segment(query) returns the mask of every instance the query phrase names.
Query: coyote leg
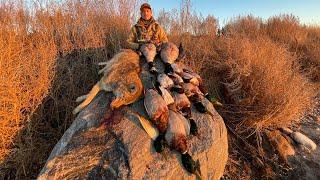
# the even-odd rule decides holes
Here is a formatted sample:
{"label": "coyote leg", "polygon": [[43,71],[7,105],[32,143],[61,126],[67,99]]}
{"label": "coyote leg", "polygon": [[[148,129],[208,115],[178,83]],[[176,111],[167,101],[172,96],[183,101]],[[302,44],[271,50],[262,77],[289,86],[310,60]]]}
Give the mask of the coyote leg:
{"label": "coyote leg", "polygon": [[86,106],[90,103],[99,91],[100,91],[99,82],[95,85],[94,85],[90,92],[85,96],[87,97],[86,100],[79,105],[73,110],[73,114],[77,114],[79,112]]}
{"label": "coyote leg", "polygon": [[87,95],[81,95],[83,96],[79,96],[76,100],[76,102],[79,102],[77,103],[84,101],[87,97]]}

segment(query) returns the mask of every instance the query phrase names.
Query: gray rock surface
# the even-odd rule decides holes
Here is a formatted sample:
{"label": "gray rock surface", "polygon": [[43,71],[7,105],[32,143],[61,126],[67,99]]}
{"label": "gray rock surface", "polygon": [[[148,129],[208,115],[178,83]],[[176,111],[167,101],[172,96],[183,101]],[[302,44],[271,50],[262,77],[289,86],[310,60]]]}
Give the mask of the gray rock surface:
{"label": "gray rock surface", "polygon": [[[97,96],[76,118],[70,127],[53,149],[45,165],[39,175],[37,179],[178,179],[196,179],[196,176],[189,173],[182,166],[179,153],[173,151],[167,150],[162,154],[156,153],[153,147],[151,140],[140,124],[136,114],[147,117],[143,103],[143,98],[128,106],[122,107],[112,112],[109,107],[112,96],[110,93],[100,92]],[[219,179],[223,174],[228,157],[228,152],[227,131],[223,120],[213,107],[209,101],[205,100],[208,105],[212,115],[199,113],[192,106],[192,115],[199,129],[199,136],[189,136],[189,152],[195,160],[199,159],[201,167],[202,179]],[[150,87],[152,76],[146,71],[147,67],[144,64],[141,76],[145,87]],[[162,69],[157,62],[158,69]]]}

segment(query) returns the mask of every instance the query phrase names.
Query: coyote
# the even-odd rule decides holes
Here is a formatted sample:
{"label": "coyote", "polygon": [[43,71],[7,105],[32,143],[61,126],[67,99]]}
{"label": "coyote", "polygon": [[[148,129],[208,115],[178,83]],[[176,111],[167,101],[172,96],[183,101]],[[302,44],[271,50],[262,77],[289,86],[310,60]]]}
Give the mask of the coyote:
{"label": "coyote", "polygon": [[133,51],[125,49],[127,50],[123,50],[112,58],[111,60],[107,62],[105,67],[98,72],[104,74],[100,81],[96,83],[88,94],[81,96],[77,98],[76,102],[84,101],[73,110],[73,114],[77,114],[81,110],[90,103],[100,90],[104,90],[108,92],[112,92],[116,96],[113,100],[110,105],[111,109],[117,108],[123,105],[127,105],[133,103],[139,98],[143,91],[143,86],[139,76],[141,69],[139,63],[139,55]]}

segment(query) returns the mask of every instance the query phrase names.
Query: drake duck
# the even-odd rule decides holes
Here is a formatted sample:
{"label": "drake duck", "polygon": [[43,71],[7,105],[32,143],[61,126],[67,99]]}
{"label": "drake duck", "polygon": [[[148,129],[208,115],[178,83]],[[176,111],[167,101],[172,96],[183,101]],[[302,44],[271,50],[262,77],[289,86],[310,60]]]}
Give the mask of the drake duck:
{"label": "drake duck", "polygon": [[169,92],[169,91],[161,86],[159,86],[159,89],[161,93],[160,93],[164,100],[165,100],[167,106],[168,105],[172,104],[174,103],[174,99]]}
{"label": "drake duck", "polygon": [[208,93],[206,93],[205,96],[214,106],[218,106],[222,107],[224,105],[220,102],[219,101],[215,96],[211,95]]}
{"label": "drake duck", "polygon": [[186,153],[188,149],[187,138],[187,137],[190,133],[190,124],[188,120],[180,114],[174,111],[170,110],[169,111],[169,117],[168,124],[168,128],[165,134],[165,138],[170,147],[171,147],[181,153]]}
{"label": "drake duck", "polygon": [[174,86],[169,90],[172,92],[176,92],[180,94],[184,93],[184,90],[182,86],[180,85],[176,85]]}
{"label": "drake duck", "polygon": [[194,161],[192,157],[189,155],[188,150],[187,136],[190,135],[190,122],[180,114],[174,111],[170,110],[169,111],[169,118],[168,127],[167,131],[165,135],[165,139],[169,146],[173,148],[175,150],[181,153],[181,160],[184,167],[187,171],[200,177],[201,175],[200,169],[200,165],[199,161]]}
{"label": "drake duck", "polygon": [[187,97],[189,97],[195,94],[202,95],[203,95],[203,94],[198,87],[191,83],[185,83],[182,85],[182,89],[183,88],[185,93]]}
{"label": "drake duck", "polygon": [[182,93],[172,92],[172,96],[174,100],[174,103],[169,106],[169,109],[176,110],[174,111],[179,111],[183,109],[184,108],[190,108],[191,104],[188,98],[185,94],[186,93]]}
{"label": "drake duck", "polygon": [[154,89],[158,90],[157,91],[162,97],[168,106],[169,105],[171,104],[174,103],[174,100],[172,96],[171,95],[168,90],[161,86],[159,82],[157,81],[155,81],[154,85]]}
{"label": "drake duck", "polygon": [[156,90],[152,89],[148,89],[145,93],[144,104],[146,111],[148,115],[153,123],[158,129],[160,133],[165,133],[167,129],[168,126],[169,110],[165,101],[162,97]]}
{"label": "drake duck", "polygon": [[184,83],[183,78],[182,80],[182,76],[181,78],[178,74],[174,73],[172,74],[167,75],[171,78],[175,85],[180,85]]}
{"label": "drake duck", "polygon": [[141,46],[139,50],[140,50],[140,51],[144,56],[145,57],[149,67],[149,71],[154,74],[158,72],[156,68],[154,66],[154,60],[157,52],[156,50],[156,46],[154,44],[150,43],[146,43]]}
{"label": "drake duck", "polygon": [[207,112],[207,108],[205,106],[202,101],[203,101],[204,97],[201,95],[197,94],[194,94],[188,98],[193,102],[193,104],[197,111],[201,113],[205,113]]}
{"label": "drake duck", "polygon": [[183,70],[178,63],[175,63],[171,64],[171,66],[174,72],[180,75],[183,73]]}
{"label": "drake duck", "polygon": [[179,50],[175,44],[170,42],[165,42],[167,43],[162,44],[160,55],[162,60],[165,64],[165,73],[168,74],[173,73],[173,70],[171,66],[178,57],[179,55]]}
{"label": "drake duck", "polygon": [[174,86],[174,82],[173,81],[170,77],[163,73],[159,74],[158,73],[157,80],[160,84],[160,86],[162,86],[164,88],[168,89]]}
{"label": "drake duck", "polygon": [[182,45],[182,43],[180,43],[178,50],[179,48],[179,54],[177,60],[176,59],[177,62],[183,60],[186,56],[186,55],[185,51]]}
{"label": "drake duck", "polygon": [[[200,84],[201,79],[202,78],[197,78],[197,76],[190,74],[192,73],[183,72],[181,75],[183,80],[184,80],[185,83],[191,83],[196,86],[199,86]],[[200,79],[200,81],[198,80]]]}

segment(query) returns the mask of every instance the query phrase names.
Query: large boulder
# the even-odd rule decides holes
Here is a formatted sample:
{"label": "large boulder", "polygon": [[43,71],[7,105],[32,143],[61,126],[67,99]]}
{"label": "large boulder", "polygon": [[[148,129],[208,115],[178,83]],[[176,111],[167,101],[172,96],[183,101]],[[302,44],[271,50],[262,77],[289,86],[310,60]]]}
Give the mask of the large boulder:
{"label": "large boulder", "polygon": [[[137,116],[147,117],[143,103],[143,97],[133,104],[111,111],[109,107],[112,97],[111,93],[100,92],[97,96],[76,118],[70,127],[53,149],[45,165],[39,175],[38,179],[137,179],[194,179],[197,177],[189,173],[185,170],[181,163],[180,154],[174,151],[167,150],[161,154],[154,151],[152,140],[143,129]],[[201,114],[192,106],[193,116],[198,127],[198,136],[189,136],[189,152],[195,160],[199,159],[201,167],[201,171],[202,179],[219,179],[223,174],[228,157],[227,131],[223,120],[209,101],[205,100],[211,113]],[[150,87],[150,82],[153,78],[147,71],[144,65],[141,74],[141,78],[145,87]]]}

